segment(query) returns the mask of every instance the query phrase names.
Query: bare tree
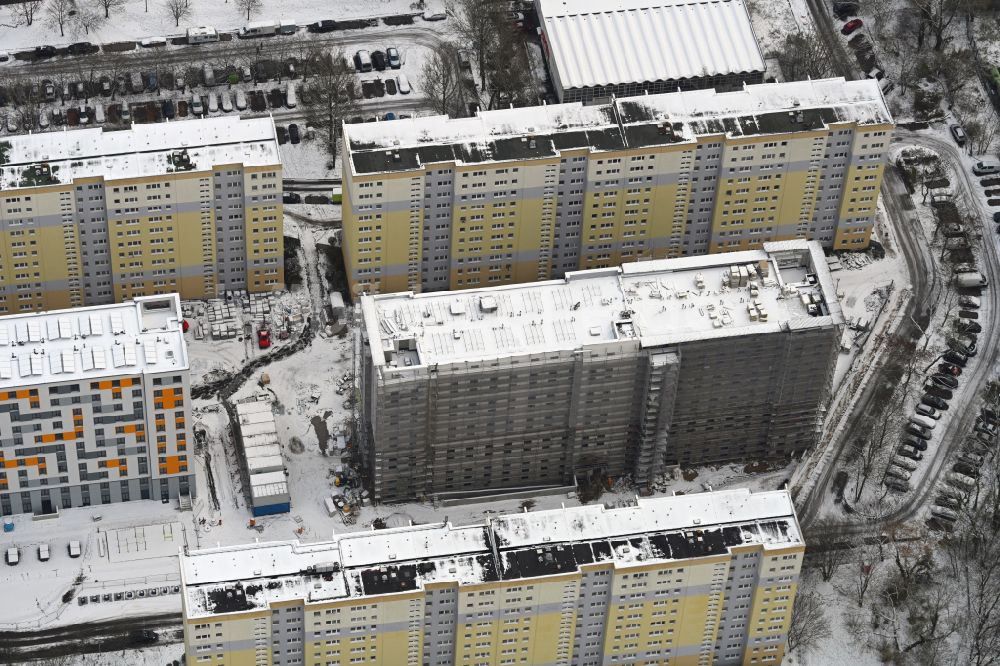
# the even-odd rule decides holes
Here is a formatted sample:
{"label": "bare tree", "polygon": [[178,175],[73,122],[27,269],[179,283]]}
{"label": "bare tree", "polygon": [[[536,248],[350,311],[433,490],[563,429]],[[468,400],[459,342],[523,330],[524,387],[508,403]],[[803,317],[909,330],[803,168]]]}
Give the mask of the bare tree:
{"label": "bare tree", "polygon": [[845,582],[836,588],[848,596],[857,604],[859,608],[863,608],[868,594],[880,571],[880,562],[876,548],[870,545],[864,545],[854,549],[851,560],[849,564],[851,571]]}
{"label": "bare tree", "polygon": [[342,52],[334,54],[328,54],[319,60],[307,89],[309,102],[305,112],[308,122],[322,133],[324,140],[324,146],[331,158],[331,164],[336,161],[338,130],[343,121],[358,110],[358,104],[354,97],[355,73]]}
{"label": "bare tree", "polygon": [[192,11],[189,4],[189,0],[165,0],[164,10],[169,16],[175,20],[175,27],[179,27],[180,21],[189,17]]}
{"label": "bare tree", "polygon": [[81,31],[86,35],[89,35],[91,31],[99,28],[106,20],[102,14],[100,6],[85,5],[81,4],[77,6],[75,17],[71,25],[74,34],[79,35]]}
{"label": "bare tree", "polygon": [[455,116],[459,115],[463,105],[462,100],[461,79],[458,54],[455,48],[451,44],[442,43],[433,49],[430,55],[425,61],[422,68],[421,83],[421,88],[430,105],[437,113],[446,115]]}
{"label": "bare tree", "polygon": [[95,0],[97,5],[103,10],[105,19],[109,19],[112,11],[124,10],[127,0]]}
{"label": "bare tree", "polygon": [[933,48],[936,52],[941,50],[946,40],[946,34],[963,5],[963,0],[908,0],[908,2],[918,14],[921,20],[917,40],[917,46],[918,50],[922,49],[925,36],[929,34],[934,40]]}
{"label": "bare tree", "polygon": [[60,36],[65,36],[65,28],[69,24],[75,10],[75,6],[73,0],[49,0],[44,9],[45,17],[45,23],[52,29],[58,28],[60,32]]}
{"label": "bare tree", "polygon": [[787,635],[787,643],[789,651],[799,650],[808,651],[831,635],[830,623],[825,613],[825,601],[819,594],[811,590],[803,590],[800,582],[800,587],[794,602],[791,622]]}
{"label": "bare tree", "polygon": [[470,49],[478,64],[480,87],[485,89],[486,83],[487,59],[495,42],[498,28],[503,22],[503,4],[489,0],[452,0],[448,6],[448,13],[451,18],[451,26],[462,42]]}
{"label": "bare tree", "polygon": [[981,113],[974,117],[965,120],[963,124],[968,140],[968,148],[971,153],[980,155],[990,153],[1000,133],[1000,116],[991,108],[987,108]]}
{"label": "bare tree", "polygon": [[16,25],[22,25],[29,26],[33,25],[36,16],[44,4],[44,0],[29,0],[16,4],[10,7],[10,12]]}
{"label": "bare tree", "polygon": [[489,109],[512,104],[518,105],[540,103],[533,91],[533,77],[531,65],[528,61],[524,33],[509,21],[499,21],[496,26],[496,38],[493,42],[488,56],[490,88]]}
{"label": "bare tree", "polygon": [[832,579],[840,565],[845,562],[854,546],[850,536],[844,534],[841,526],[828,518],[812,522],[806,532],[806,540],[809,558],[818,568],[823,581],[828,582]]}
{"label": "bare tree", "polygon": [[263,0],[236,0],[235,5],[240,12],[246,14],[246,20],[250,21],[253,15],[261,11],[263,4]]}
{"label": "bare tree", "polygon": [[814,32],[793,32],[787,35],[777,55],[779,66],[786,81],[801,80],[808,78],[827,78],[834,74],[831,56],[824,41]]}

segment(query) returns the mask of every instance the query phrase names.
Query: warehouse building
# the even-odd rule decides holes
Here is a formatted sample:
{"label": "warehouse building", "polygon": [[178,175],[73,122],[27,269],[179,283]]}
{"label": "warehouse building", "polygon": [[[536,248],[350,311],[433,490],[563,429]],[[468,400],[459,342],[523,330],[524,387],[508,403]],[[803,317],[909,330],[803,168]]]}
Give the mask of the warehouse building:
{"label": "warehouse building", "polygon": [[190,436],[189,369],[178,295],[142,297],[120,304],[0,317],[0,513],[49,513],[68,508],[142,499],[189,501],[195,493],[194,470],[189,466],[193,443]]}
{"label": "warehouse building", "polygon": [[737,89],[743,85],[763,82],[765,63],[755,36],[747,8],[742,0],[584,0],[534,0],[541,29],[542,48],[557,97],[562,102],[568,102],[707,88],[723,90]]}
{"label": "warehouse building", "polygon": [[557,487],[588,479],[630,475],[639,486],[651,484],[671,467],[786,457],[814,445],[832,376],[843,317],[821,247],[815,241],[766,242],[763,250],[626,264],[620,267],[568,273],[562,280],[476,290],[424,294],[402,293],[363,297],[360,455],[365,479],[377,501],[389,502],[434,496],[441,498]]}
{"label": "warehouse building", "polygon": [[835,250],[866,249],[873,226],[883,166],[894,126],[876,81],[826,80],[749,86],[738,92],[721,93],[705,90],[621,99],[609,105],[584,106],[578,103],[483,112],[472,118],[423,117],[384,123],[344,125],[344,250],[349,283],[355,294],[465,289],[557,278],[575,270],[616,266],[624,262],[761,248],[762,242],[809,238]]}
{"label": "warehouse building", "polygon": [[81,129],[4,137],[0,150],[0,314],[115,303],[136,296],[178,292],[185,299],[215,298],[227,290],[270,291],[284,288],[283,263],[282,173],[274,125],[270,118],[223,117],[153,125],[137,124],[126,130]]}
{"label": "warehouse building", "polygon": [[475,525],[432,524],[336,535],[332,541],[302,544],[290,540],[185,552],[181,558],[185,651],[189,664],[349,665],[486,666],[509,663],[530,666],[585,666],[659,664],[774,665],[782,662],[805,547],[789,495],[784,491],[755,493],[741,490],[637,500],[634,505],[611,509],[596,505],[497,516]]}

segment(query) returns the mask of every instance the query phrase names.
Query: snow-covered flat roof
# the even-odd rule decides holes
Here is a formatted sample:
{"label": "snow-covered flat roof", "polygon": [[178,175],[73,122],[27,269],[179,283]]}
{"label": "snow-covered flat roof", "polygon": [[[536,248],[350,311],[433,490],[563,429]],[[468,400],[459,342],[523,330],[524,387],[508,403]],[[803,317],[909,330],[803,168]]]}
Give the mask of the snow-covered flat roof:
{"label": "snow-covered flat roof", "polygon": [[557,69],[563,89],[599,86],[621,83],[665,81],[723,74],[761,72],[765,69],[764,59],[757,42],[746,6],[739,0],[536,0],[539,18],[550,55],[550,65]]}
{"label": "snow-covered flat roof", "polygon": [[766,548],[785,548],[803,545],[791,498],[786,491],[753,493],[744,488],[717,492],[636,500],[635,505],[615,508],[596,505],[514,514],[488,519],[485,523],[458,527],[445,523],[336,535],[333,540],[309,544],[287,541],[189,551],[180,556],[187,618],[268,608],[271,603],[296,599],[319,601],[367,597],[418,590],[428,583],[446,581],[470,584],[576,572],[580,566],[602,562],[621,566],[723,554],[737,545],[758,544]]}
{"label": "snow-covered flat roof", "polygon": [[745,136],[817,130],[835,123],[890,124],[893,120],[875,80],[845,81],[842,77],[820,80],[748,85],[738,91],[697,90],[623,98],[604,105],[584,105],[579,102],[478,112],[475,117],[451,119],[446,116],[430,116],[375,123],[344,124],[344,132],[354,174],[390,172],[421,168],[426,163],[449,162],[472,164],[495,161],[534,159],[552,157],[567,149],[584,148],[600,151],[694,142],[699,136]]}
{"label": "snow-covered flat roof", "polygon": [[[111,180],[164,174],[173,171],[206,171],[217,165],[240,163],[246,166],[281,165],[272,118],[241,118],[235,115],[219,117],[150,124],[136,124],[126,130],[104,130],[97,127],[3,137],[0,141],[0,186],[4,189],[71,182],[78,178],[102,177]],[[50,175],[26,175],[26,169],[44,163],[49,165]]]}
{"label": "snow-covered flat roof", "polygon": [[361,304],[375,364],[402,373],[431,365],[467,362],[635,340],[647,348],[699,339],[773,333],[789,327],[821,327],[844,322],[822,249],[817,242],[801,240],[766,244],[759,250],[631,263],[617,268],[576,271],[559,280],[479,289],[418,294],[404,292],[363,297]]}
{"label": "snow-covered flat roof", "polygon": [[183,335],[180,300],[177,294],[166,295],[141,297],[119,304],[74,308],[0,317],[0,389],[14,389],[32,385],[116,376],[188,370],[187,348]]}

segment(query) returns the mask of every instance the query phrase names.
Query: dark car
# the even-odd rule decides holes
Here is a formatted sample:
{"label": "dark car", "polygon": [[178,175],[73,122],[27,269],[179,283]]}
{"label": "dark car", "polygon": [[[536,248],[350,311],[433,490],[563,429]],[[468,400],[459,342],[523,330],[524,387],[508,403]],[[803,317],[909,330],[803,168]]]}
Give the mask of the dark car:
{"label": "dark car", "polygon": [[936,374],[931,377],[931,381],[939,386],[953,390],[958,388],[959,382],[954,376],[941,374]]}
{"label": "dark car", "polygon": [[289,125],[288,129],[289,139],[290,143],[295,144],[300,143],[300,133],[298,125],[293,123]]}
{"label": "dark car", "polygon": [[57,50],[54,46],[48,45],[43,46],[37,46],[34,50],[34,58],[37,59],[49,58],[53,57],[57,54]]}
{"label": "dark car", "polygon": [[109,97],[113,91],[113,86],[110,78],[106,76],[102,76],[99,81],[101,95],[105,97]]}
{"label": "dark car", "polygon": [[833,2],[833,10],[834,16],[840,20],[845,20],[846,18],[857,14],[859,10],[859,6],[857,2],[846,1],[842,2]]}
{"label": "dark car", "polygon": [[391,78],[387,78],[385,81],[385,89],[387,94],[391,95],[395,95],[397,92],[397,86],[395,81]]}
{"label": "dark car", "polygon": [[926,440],[930,439],[931,434],[930,430],[919,425],[910,423],[905,426],[905,432],[916,437]]}
{"label": "dark car", "polygon": [[67,50],[70,55],[84,55],[96,52],[100,49],[89,42],[78,42],[70,45]]}
{"label": "dark car", "polygon": [[973,340],[968,344],[963,344],[959,342],[953,345],[952,350],[961,354],[968,358],[976,356],[977,352],[976,344]]}
{"label": "dark car", "polygon": [[386,50],[386,56],[389,67],[393,69],[400,69],[402,64],[400,55],[398,51],[395,47],[388,47]]}
{"label": "dark car", "polygon": [[284,125],[281,125],[276,126],[276,131],[279,145],[282,145],[288,142],[288,132]]}
{"label": "dark car", "polygon": [[979,333],[983,331],[982,326],[977,322],[972,321],[970,322],[959,322],[959,329],[964,332],[969,333]]}
{"label": "dark car", "polygon": [[956,365],[944,362],[939,364],[938,369],[939,373],[955,376],[956,377],[961,376],[963,370]]}
{"label": "dark car", "polygon": [[967,356],[960,352],[954,350],[950,350],[944,354],[943,359],[948,362],[964,368],[967,362]]}
{"label": "dark car", "polygon": [[1000,223],[1000,212],[997,212],[993,214],[993,221],[997,223]]}
{"label": "dark car", "polygon": [[919,451],[915,451],[912,447],[902,446],[896,451],[899,455],[913,460],[918,461],[922,460],[923,454]]}
{"label": "dark car", "polygon": [[841,30],[842,34],[846,36],[851,34],[863,26],[863,20],[856,18],[845,23]]}
{"label": "dark car", "polygon": [[296,204],[301,203],[302,199],[298,193],[292,192],[283,193],[282,198],[284,204]]}
{"label": "dark car", "polygon": [[936,396],[930,394],[926,394],[921,397],[922,403],[940,410],[948,410],[948,403],[944,400]]}
{"label": "dark car", "polygon": [[129,639],[132,644],[139,645],[146,645],[158,642],[159,637],[156,632],[148,630],[136,630],[129,633]]}
{"label": "dark car", "polygon": [[52,81],[48,79],[42,80],[42,93],[46,102],[54,102],[56,99],[56,90]]}
{"label": "dark car", "polygon": [[255,90],[250,92],[250,107],[252,111],[259,112],[267,110],[267,101],[264,91]]}
{"label": "dark car", "polygon": [[170,120],[175,117],[175,109],[174,104],[172,100],[164,100],[162,104],[162,114],[164,118]]}
{"label": "dark car", "polygon": [[336,22],[333,20],[321,20],[308,25],[308,30],[311,32],[321,33],[330,32],[336,30]]}
{"label": "dark car", "polygon": [[963,462],[958,462],[953,465],[952,470],[959,473],[964,474],[973,478],[979,478],[980,472],[978,468],[967,463]]}
{"label": "dark car", "polygon": [[903,445],[908,445],[913,447],[919,451],[925,451],[927,448],[927,443],[923,440],[918,437],[914,437],[905,437],[902,441]]}
{"label": "dark car", "polygon": [[151,71],[145,75],[146,83],[146,87],[148,91],[153,92],[157,89],[158,85],[158,78],[156,72]]}
{"label": "dark car", "polygon": [[371,53],[372,64],[375,70],[380,71],[385,71],[387,64],[386,57],[384,52],[376,50]]}

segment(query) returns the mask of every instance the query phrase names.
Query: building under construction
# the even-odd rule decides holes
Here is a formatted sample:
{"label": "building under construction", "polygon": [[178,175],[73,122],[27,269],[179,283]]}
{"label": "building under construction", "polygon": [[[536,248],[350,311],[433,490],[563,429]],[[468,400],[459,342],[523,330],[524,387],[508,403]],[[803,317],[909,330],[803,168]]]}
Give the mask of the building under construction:
{"label": "building under construction", "polygon": [[364,347],[362,364],[361,449],[363,470],[378,501],[393,501],[432,495],[451,496],[572,484],[583,476],[632,476],[639,486],[649,484],[671,466],[786,457],[815,443],[822,405],[827,397],[843,318],[820,244],[809,241],[766,242],[763,250],[625,264],[620,267],[568,273],[562,280],[456,292],[386,294],[362,298]]}

